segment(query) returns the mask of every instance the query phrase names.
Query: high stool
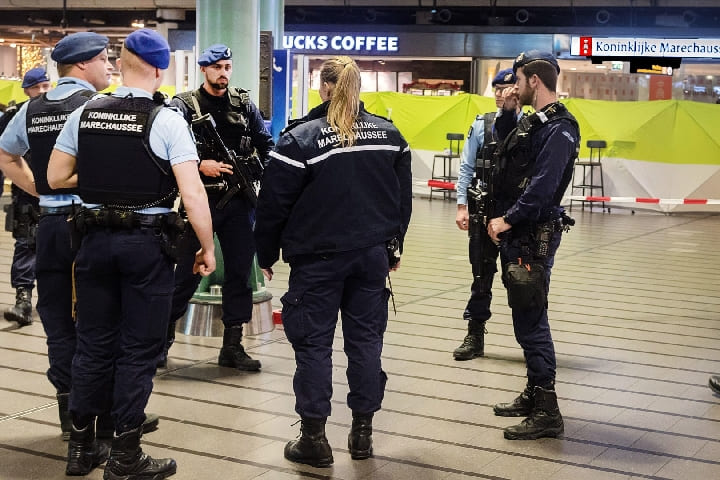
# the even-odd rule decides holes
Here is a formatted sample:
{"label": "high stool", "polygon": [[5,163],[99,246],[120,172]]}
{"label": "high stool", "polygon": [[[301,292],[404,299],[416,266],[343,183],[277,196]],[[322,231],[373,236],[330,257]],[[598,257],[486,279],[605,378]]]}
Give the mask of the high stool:
{"label": "high stool", "polygon": [[[445,152],[434,155],[433,160],[431,176],[432,180],[436,180],[444,182],[452,182],[457,180],[457,176],[453,174],[452,165],[453,159],[460,159],[460,145],[466,136],[461,133],[447,133],[446,138],[449,142],[449,147]],[[450,199],[453,191],[453,189],[441,187],[430,187],[430,199],[431,201],[433,192],[443,192],[443,199]],[[436,164],[439,159],[442,164],[442,174],[436,174]]]}
{"label": "high stool", "polygon": [[[573,171],[571,191],[571,195],[575,195],[575,190],[579,190],[581,196],[596,196],[595,190],[599,190],[600,196],[604,197],[604,185],[601,158],[602,150],[606,148],[606,141],[602,140],[588,140],[586,145],[590,150],[590,155],[588,160],[576,160]],[[570,211],[572,211],[572,206],[573,202],[581,202],[583,211],[585,203],[589,203],[591,213],[593,203],[600,200],[574,200],[570,199]],[[582,167],[582,176],[578,183],[575,182],[575,174],[578,167]],[[599,183],[596,183],[596,168],[598,171]],[[602,200],[602,208],[605,212],[605,202]],[[589,168],[589,179],[587,174]]]}

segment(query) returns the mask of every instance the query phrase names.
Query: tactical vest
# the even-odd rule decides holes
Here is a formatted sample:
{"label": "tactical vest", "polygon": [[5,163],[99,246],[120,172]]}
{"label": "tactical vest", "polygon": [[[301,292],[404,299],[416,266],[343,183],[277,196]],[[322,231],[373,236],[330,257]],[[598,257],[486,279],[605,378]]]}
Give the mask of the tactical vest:
{"label": "tactical vest", "polygon": [[[565,106],[559,103],[552,103],[541,110],[520,119],[517,126],[498,148],[495,154],[495,164],[492,174],[492,182],[494,191],[504,199],[518,200],[530,182],[533,175],[536,159],[532,151],[532,136],[542,128],[554,122],[564,120],[568,121],[579,131],[578,123],[567,110]],[[553,198],[554,204],[558,204],[567,185],[565,178],[572,174],[572,167],[578,152],[569,162],[560,185]]]}
{"label": "tactical vest", "polygon": [[160,158],[152,152],[149,143],[149,136],[152,124],[158,112],[164,107],[147,98],[126,97],[122,98],[109,96],[89,103],[82,113],[79,126],[77,163],[78,179],[78,193],[84,202],[102,204],[112,208],[135,209],[154,207],[172,207],[177,193],[176,181],[168,161]]}
{"label": "tactical vest", "polygon": [[27,107],[26,125],[29,148],[32,152],[32,160],[30,167],[34,176],[36,192],[43,195],[71,193],[76,193],[76,189],[51,189],[47,180],[47,172],[50,155],[55,145],[56,140],[65,123],[67,118],[74,110],[83,105],[97,93],[90,90],[84,89],[78,91],[67,97],[59,100],[49,100],[46,93],[30,100]]}
{"label": "tactical vest", "polygon": [[227,88],[229,104],[229,108],[218,109],[218,102],[214,102],[209,99],[207,94],[197,90],[189,92],[183,92],[175,96],[185,103],[192,114],[199,116],[210,112],[215,122],[218,133],[227,147],[240,156],[246,156],[253,153],[250,138],[248,109],[250,102],[249,92],[233,87]]}

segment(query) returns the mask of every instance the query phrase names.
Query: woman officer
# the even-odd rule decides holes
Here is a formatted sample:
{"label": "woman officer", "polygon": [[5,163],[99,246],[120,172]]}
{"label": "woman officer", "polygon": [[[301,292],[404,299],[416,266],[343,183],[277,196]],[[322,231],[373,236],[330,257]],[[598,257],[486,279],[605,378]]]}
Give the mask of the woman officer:
{"label": "woman officer", "polygon": [[341,56],[326,61],[322,64],[320,95],[324,102],[282,134],[266,168],[259,197],[255,233],[259,265],[269,279],[282,247],[283,260],[290,264],[289,290],[283,297],[283,326],[297,358],[294,384],[296,411],[301,416],[301,435],[285,447],[285,457],[291,461],[325,468],[333,463],[332,452],[325,436],[325,422],[331,411],[332,381],[332,347],[338,311],[341,313],[345,352],[348,358],[347,376],[349,387],[347,402],[354,416],[348,442],[352,459],[365,459],[372,455],[372,416],[381,407],[386,379],[380,360],[387,320],[388,293],[384,283],[390,269],[395,270],[399,265],[389,266],[388,245],[396,238],[401,251],[411,212],[411,154],[408,144],[390,121],[367,112],[360,100],[360,74],[357,64],[349,57]]}

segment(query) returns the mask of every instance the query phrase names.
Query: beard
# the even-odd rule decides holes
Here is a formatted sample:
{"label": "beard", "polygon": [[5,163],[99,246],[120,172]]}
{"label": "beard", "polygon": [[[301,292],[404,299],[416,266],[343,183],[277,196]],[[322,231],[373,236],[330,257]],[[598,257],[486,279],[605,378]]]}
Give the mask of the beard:
{"label": "beard", "polygon": [[532,105],[535,98],[535,90],[530,88],[526,88],[521,92],[519,92],[519,100],[522,105]]}
{"label": "beard", "polygon": [[227,88],[229,83],[227,79],[223,78],[219,78],[216,82],[208,82],[211,87],[216,90],[222,90]]}

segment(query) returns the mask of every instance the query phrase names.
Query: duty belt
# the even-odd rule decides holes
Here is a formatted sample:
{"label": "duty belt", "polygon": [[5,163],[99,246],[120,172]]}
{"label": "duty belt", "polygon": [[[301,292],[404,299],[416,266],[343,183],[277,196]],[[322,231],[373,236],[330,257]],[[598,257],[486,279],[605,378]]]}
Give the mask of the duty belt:
{"label": "duty belt", "polygon": [[92,226],[113,228],[120,229],[128,229],[145,227],[152,228],[161,228],[165,223],[166,214],[149,215],[130,211],[103,208],[99,209],[85,209],[81,212],[82,220],[85,226]]}
{"label": "duty belt", "polygon": [[51,207],[41,206],[39,207],[40,215],[52,215],[69,214],[73,212],[73,205],[68,205],[66,206],[59,206]]}

